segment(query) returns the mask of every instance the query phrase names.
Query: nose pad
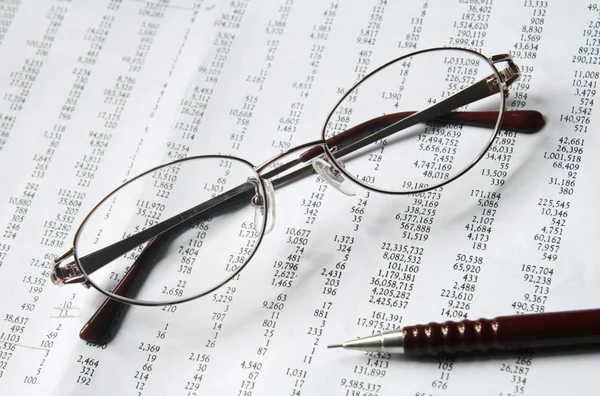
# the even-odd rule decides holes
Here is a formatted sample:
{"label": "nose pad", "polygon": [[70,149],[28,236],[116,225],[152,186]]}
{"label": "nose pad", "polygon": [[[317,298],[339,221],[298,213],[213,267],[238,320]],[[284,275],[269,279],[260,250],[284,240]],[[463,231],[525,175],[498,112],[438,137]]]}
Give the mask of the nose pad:
{"label": "nose pad", "polygon": [[[254,230],[260,233],[264,216],[266,216],[266,221],[264,233],[269,233],[274,228],[276,211],[275,208],[274,187],[270,180],[262,179],[265,190],[265,195],[261,194],[259,181],[255,178],[250,178],[247,180],[255,186],[255,194],[252,199],[251,202],[255,209]],[[267,210],[265,212],[265,205]]]}
{"label": "nose pad", "polygon": [[353,183],[347,179],[343,173],[335,166],[330,163],[326,158],[315,158],[312,162],[313,167],[316,172],[339,191],[348,196],[354,196],[358,194],[358,192],[352,189]]}

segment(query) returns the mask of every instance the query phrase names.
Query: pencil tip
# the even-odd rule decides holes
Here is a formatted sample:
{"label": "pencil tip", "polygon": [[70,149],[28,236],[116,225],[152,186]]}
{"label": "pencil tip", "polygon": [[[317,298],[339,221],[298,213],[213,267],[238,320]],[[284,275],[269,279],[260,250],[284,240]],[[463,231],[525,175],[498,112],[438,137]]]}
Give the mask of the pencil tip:
{"label": "pencil tip", "polygon": [[331,345],[329,345],[327,346],[328,350],[330,348],[341,348],[344,346],[341,344],[335,344]]}

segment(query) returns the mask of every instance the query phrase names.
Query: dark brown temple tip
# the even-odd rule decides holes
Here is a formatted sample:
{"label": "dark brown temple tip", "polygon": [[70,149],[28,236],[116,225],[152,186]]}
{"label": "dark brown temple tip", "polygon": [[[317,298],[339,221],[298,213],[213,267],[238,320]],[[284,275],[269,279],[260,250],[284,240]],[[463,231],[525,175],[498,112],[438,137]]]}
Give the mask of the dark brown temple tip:
{"label": "dark brown temple tip", "polygon": [[[117,317],[123,304],[115,299],[107,298],[104,302],[86,323],[82,328],[79,335],[81,340],[92,342],[99,342],[104,340],[112,327],[116,322]],[[113,293],[120,296],[126,296],[143,268],[145,263],[152,254],[156,247],[160,244],[160,240],[164,239],[167,235],[160,235],[151,239],[127,272],[114,289]]]}
{"label": "dark brown temple tip", "polygon": [[108,335],[109,331],[114,323],[118,313],[121,308],[121,303],[108,297],[101,306],[81,329],[79,335],[80,339],[90,342],[100,342]]}
{"label": "dark brown temple tip", "polygon": [[524,133],[534,133],[539,131],[544,127],[545,123],[544,117],[539,111],[529,110],[514,110],[505,112],[504,119],[503,118],[502,128],[513,130]]}

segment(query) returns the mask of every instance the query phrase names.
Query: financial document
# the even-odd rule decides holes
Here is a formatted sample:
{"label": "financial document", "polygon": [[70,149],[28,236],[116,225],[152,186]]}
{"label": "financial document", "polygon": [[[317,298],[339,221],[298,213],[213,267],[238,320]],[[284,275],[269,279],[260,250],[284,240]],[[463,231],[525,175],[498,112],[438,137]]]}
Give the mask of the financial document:
{"label": "financial document", "polygon": [[[376,396],[594,394],[600,365],[599,349],[412,358],[325,348],[331,344],[411,324],[599,307],[600,274],[597,256],[600,184],[598,178],[600,143],[596,99],[600,70],[600,6],[594,1],[540,0],[259,0],[0,0],[0,395],[317,395]],[[155,165],[194,155],[217,154],[240,156],[257,165],[291,147],[320,138],[327,115],[346,90],[376,66],[414,50],[443,46],[465,47],[490,55],[510,53],[523,72],[506,99],[507,110],[539,110],[547,125],[535,135],[501,131],[485,157],[463,177],[424,196],[393,196],[364,190],[349,198],[314,176],[276,191],[277,222],[241,275],[211,295],[187,303],[157,307],[130,306],[124,309],[101,342],[80,341],[79,330],[107,297],[75,284],[57,288],[49,279],[52,260],[72,246],[74,234],[87,213],[116,186]],[[401,288],[389,281],[389,273],[405,273]]]}

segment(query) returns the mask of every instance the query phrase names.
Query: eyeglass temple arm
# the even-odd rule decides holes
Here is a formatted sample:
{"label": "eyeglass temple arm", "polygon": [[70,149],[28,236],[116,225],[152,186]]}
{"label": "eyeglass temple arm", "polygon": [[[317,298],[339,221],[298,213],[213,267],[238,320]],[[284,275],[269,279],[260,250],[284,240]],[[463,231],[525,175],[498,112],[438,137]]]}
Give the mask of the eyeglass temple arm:
{"label": "eyeglass temple arm", "polygon": [[162,234],[178,227],[202,215],[206,215],[205,211],[218,207],[233,198],[252,197],[254,193],[254,187],[251,183],[247,182],[211,199],[189,209],[150,227],[136,234],[105,247],[78,259],[85,269],[84,273],[90,275],[110,262],[147,241]]}
{"label": "eyeglass temple arm", "polygon": [[337,152],[360,141],[364,145],[369,144],[417,124],[433,120],[437,118],[445,115],[460,107],[474,102],[499,92],[499,88],[495,76],[485,78],[478,82],[427,108],[409,115],[374,133],[366,136],[355,136],[351,138],[345,138],[341,142],[339,138],[335,146]]}
{"label": "eyeglass temple arm", "polygon": [[[353,127],[326,140],[327,145],[331,147],[343,146],[347,149],[352,145],[353,151],[366,145],[354,146],[358,142],[362,143],[361,140],[399,121],[416,113],[415,111],[393,113],[375,118]],[[535,133],[542,129],[545,123],[543,116],[539,111],[531,110],[514,110],[505,112],[501,128],[521,133]],[[498,111],[486,111],[478,112],[474,111],[454,112],[455,111],[441,115],[434,119],[440,121],[455,122],[467,125],[489,128],[494,128],[498,118]],[[324,153],[323,146],[316,146],[301,154],[300,158],[302,162],[308,161]],[[349,145],[348,142],[354,142]]]}
{"label": "eyeglass temple arm", "polygon": [[[373,132],[371,127],[367,129],[364,127],[365,123],[325,140],[328,146],[335,149],[336,153],[340,156],[417,124],[436,119],[447,119],[452,116],[451,120],[460,121],[473,125],[495,127],[498,117],[497,112],[482,112],[487,114],[476,117],[471,115],[478,112],[454,112],[454,110],[497,93],[504,94],[509,91],[500,92],[500,86],[498,82],[498,76],[491,74],[478,82],[423,110],[416,112],[395,113],[404,116],[395,122]],[[509,112],[505,112],[505,117],[509,118],[502,126],[506,128],[512,127],[516,130],[529,133],[539,130],[544,124],[542,115],[538,112],[519,114],[516,118],[512,116],[506,116]],[[508,58],[504,54],[493,57],[508,61],[508,67],[498,73],[506,89],[519,78],[520,74],[518,67]],[[316,147],[301,156],[302,160],[306,161],[323,153],[323,147]],[[367,122],[374,122],[382,123],[379,118]],[[470,113],[461,116],[460,113]],[[348,146],[353,146],[351,150]]]}

